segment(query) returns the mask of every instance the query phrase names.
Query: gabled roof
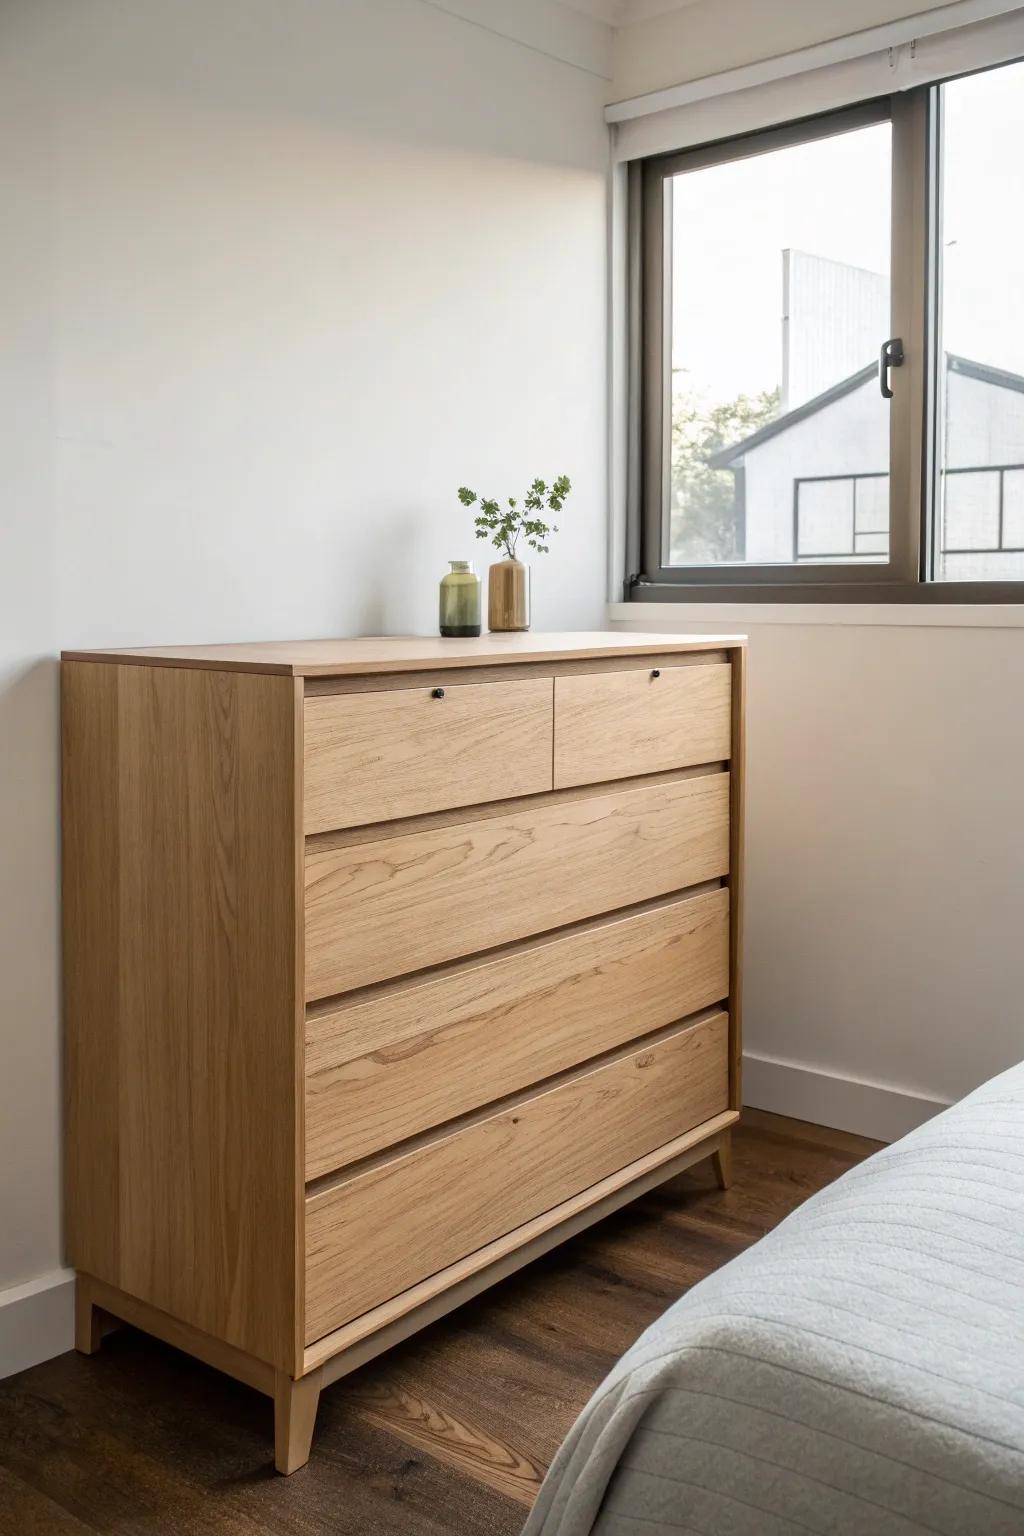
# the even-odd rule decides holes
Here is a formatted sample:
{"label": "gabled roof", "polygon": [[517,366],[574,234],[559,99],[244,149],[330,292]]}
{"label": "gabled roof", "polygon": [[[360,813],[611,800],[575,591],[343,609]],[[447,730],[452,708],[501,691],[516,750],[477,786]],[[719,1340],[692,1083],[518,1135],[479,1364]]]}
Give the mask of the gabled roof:
{"label": "gabled roof", "polygon": [[[745,438],[710,455],[707,461],[710,468],[725,469],[734,466],[746,453],[837,401],[877,377],[878,363],[872,362],[827,390],[776,418]],[[1024,394],[1024,376],[947,352],[946,357],[947,369],[978,381]]]}
{"label": "gabled roof", "polygon": [[708,458],[708,466],[717,469],[723,469],[731,466],[735,460],[750,450],[840,399],[860,387],[877,374],[877,363],[873,362],[816,396],[771,421],[736,444],[723,448]]}
{"label": "gabled roof", "polygon": [[952,353],[946,353],[947,370],[956,372],[979,381],[1018,392],[1024,393],[1024,376],[1007,370],[974,361]]}

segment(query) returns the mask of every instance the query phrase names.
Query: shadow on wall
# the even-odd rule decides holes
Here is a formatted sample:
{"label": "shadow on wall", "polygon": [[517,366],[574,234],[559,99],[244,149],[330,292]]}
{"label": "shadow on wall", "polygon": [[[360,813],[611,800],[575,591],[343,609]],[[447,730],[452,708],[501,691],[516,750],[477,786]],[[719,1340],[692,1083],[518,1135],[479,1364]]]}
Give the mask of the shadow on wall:
{"label": "shadow on wall", "polygon": [[59,1214],[53,1195],[60,1182],[59,865],[59,674],[56,659],[46,658],[0,676],[0,845],[0,1040],[4,1069],[0,1076],[0,1166],[19,1170],[13,1200],[23,1219],[5,1202],[5,1233],[0,1270],[0,1287],[21,1283],[60,1262]]}
{"label": "shadow on wall", "polygon": [[[339,600],[339,622],[334,632],[340,636],[367,636],[429,631],[436,626],[436,586],[422,546],[423,518],[412,508],[395,512],[389,519],[388,538],[382,548],[374,545],[367,548],[365,564],[353,566],[351,559],[338,558],[336,581]],[[438,582],[444,569],[437,572]],[[427,607],[428,596],[433,609]],[[340,611],[343,599],[345,612]]]}

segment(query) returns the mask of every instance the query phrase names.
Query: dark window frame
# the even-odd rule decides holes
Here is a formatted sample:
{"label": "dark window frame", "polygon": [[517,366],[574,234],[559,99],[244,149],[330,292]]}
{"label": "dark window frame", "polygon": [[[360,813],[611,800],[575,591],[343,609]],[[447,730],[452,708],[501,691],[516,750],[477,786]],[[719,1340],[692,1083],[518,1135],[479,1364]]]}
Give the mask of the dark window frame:
{"label": "dark window frame", "polygon": [[[629,371],[626,600],[639,601],[733,602],[742,601],[973,603],[1024,602],[1024,581],[936,581],[933,574],[938,394],[936,371],[940,305],[938,254],[941,232],[941,85],[935,84],[689,149],[650,157],[630,164],[628,188],[628,312],[631,335]],[[890,540],[888,561],[822,564],[669,566],[663,546],[670,435],[663,430],[668,394],[665,340],[671,300],[665,208],[667,179],[683,169],[697,169],[885,121],[892,123],[892,208],[891,335],[903,338],[906,362],[893,372],[890,411]]]}
{"label": "dark window frame", "polygon": [[[854,561],[858,559],[870,559],[868,553],[856,550],[857,538],[888,536],[888,529],[858,529],[857,522],[858,511],[857,490],[858,483],[866,480],[889,479],[889,470],[867,471],[799,476],[793,478],[793,565],[799,565],[801,561]],[[802,552],[800,546],[800,491],[803,486],[825,483],[850,483],[852,492],[851,515],[851,535],[853,548],[842,551],[820,551]],[[885,562],[873,561],[877,565]]]}

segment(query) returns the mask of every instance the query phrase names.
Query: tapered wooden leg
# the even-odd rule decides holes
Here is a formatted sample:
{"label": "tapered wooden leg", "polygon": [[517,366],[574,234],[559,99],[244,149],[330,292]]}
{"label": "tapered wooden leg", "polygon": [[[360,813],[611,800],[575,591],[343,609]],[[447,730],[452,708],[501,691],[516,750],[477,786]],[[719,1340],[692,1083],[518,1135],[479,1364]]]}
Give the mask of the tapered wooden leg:
{"label": "tapered wooden leg", "polygon": [[321,1371],[318,1369],[303,1378],[295,1379],[279,1371],[276,1378],[274,1404],[275,1426],[275,1465],[280,1474],[289,1475],[308,1463],[321,1388]]}
{"label": "tapered wooden leg", "polygon": [[728,1188],[732,1182],[732,1148],[731,1131],[727,1130],[721,1134],[721,1138],[718,1145],[712,1155],[712,1159],[715,1176],[719,1187],[724,1190]]}
{"label": "tapered wooden leg", "polygon": [[87,1277],[80,1275],[75,1280],[75,1347],[78,1352],[87,1355],[95,1354],[100,1348],[102,1339],[101,1314],[93,1303],[91,1283]]}

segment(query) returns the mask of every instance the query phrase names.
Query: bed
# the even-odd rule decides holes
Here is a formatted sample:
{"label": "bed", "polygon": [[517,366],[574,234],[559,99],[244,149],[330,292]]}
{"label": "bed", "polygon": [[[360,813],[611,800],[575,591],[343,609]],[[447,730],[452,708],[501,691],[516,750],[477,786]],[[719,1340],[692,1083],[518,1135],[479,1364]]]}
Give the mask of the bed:
{"label": "bed", "polygon": [[1024,1072],[1024,1065],[1005,1073],[813,1197],[751,1250],[697,1286],[642,1335],[593,1397],[560,1449],[525,1527],[524,1536],[689,1536],[825,1536],[1021,1536],[1024,1531]]}

